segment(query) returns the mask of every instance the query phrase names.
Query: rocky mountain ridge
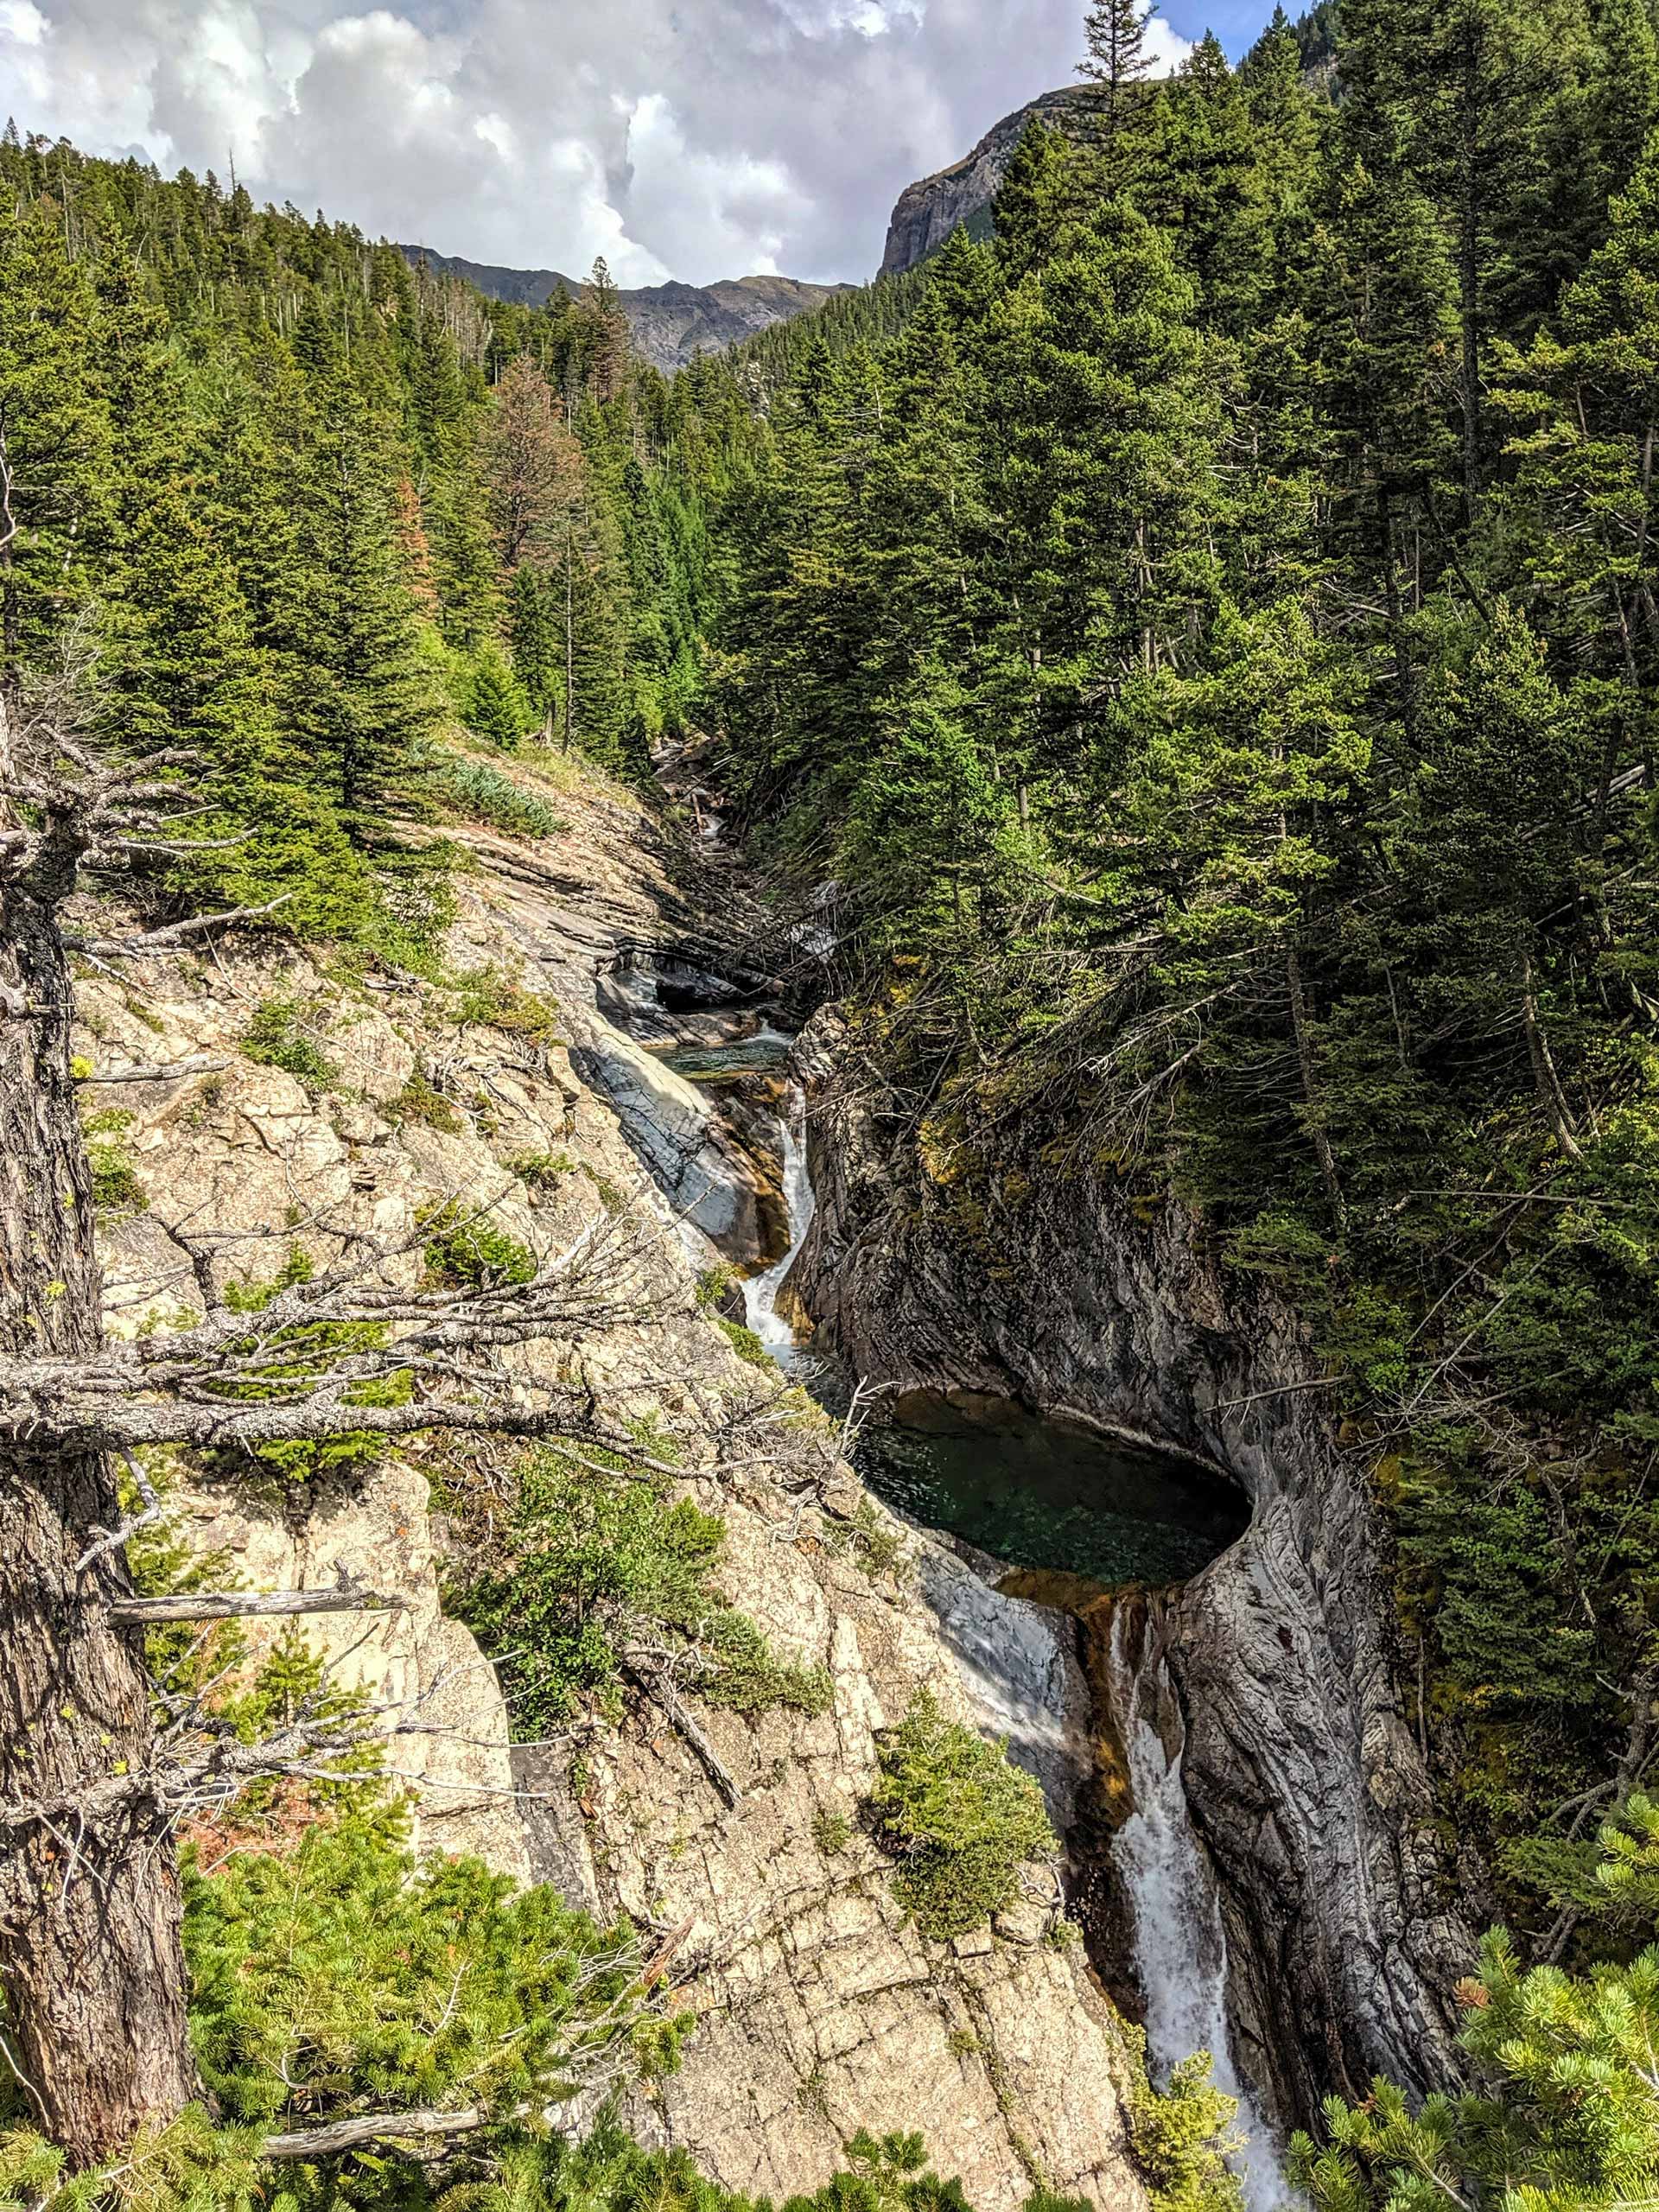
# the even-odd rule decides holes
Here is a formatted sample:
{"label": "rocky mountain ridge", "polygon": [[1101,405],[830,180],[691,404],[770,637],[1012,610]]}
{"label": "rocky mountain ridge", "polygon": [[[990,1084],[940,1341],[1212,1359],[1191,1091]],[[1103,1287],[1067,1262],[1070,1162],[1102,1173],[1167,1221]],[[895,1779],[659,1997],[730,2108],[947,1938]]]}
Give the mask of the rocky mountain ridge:
{"label": "rocky mountain ridge", "polygon": [[880,270],[881,275],[899,275],[915,267],[941,248],[957,228],[965,226],[976,233],[988,223],[988,208],[1022,136],[1033,118],[1059,128],[1086,105],[1088,95],[1084,88],[1068,86],[1044,94],[995,124],[968,155],[943,170],[908,185],[899,197],[891,216]]}
{"label": "rocky mountain ridge", "polygon": [[[633,344],[642,359],[669,376],[702,355],[721,352],[772,325],[811,310],[853,285],[821,284],[762,273],[702,286],[671,281],[657,286],[619,289],[618,299],[627,321]],[[586,288],[582,282],[551,270],[522,270],[478,263],[420,245],[404,245],[397,248],[411,264],[460,277],[491,298],[539,308],[559,289],[579,298]]]}

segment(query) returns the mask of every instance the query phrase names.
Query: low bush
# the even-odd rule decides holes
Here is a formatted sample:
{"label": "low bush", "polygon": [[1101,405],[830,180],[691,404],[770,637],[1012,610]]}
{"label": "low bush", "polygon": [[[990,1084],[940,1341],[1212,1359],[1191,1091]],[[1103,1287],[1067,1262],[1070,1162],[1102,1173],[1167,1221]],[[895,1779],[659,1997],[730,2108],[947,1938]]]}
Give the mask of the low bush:
{"label": "low bush", "polygon": [[241,1047],[245,1056],[257,1063],[274,1066],[296,1077],[310,1092],[327,1089],[338,1080],[335,1069],[312,1039],[302,1033],[305,1011],[296,1000],[275,995],[264,1000],[255,1011]]}
{"label": "low bush", "polygon": [[896,1894],[926,1937],[946,1942],[977,1928],[1014,1901],[1023,1862],[1055,1856],[1058,1848],[1038,1783],[1007,1761],[1005,1746],[988,1742],[969,1727],[945,1719],[931,1689],[918,1689],[902,1723],[886,1735],[880,1748],[878,1780],[868,1802],[877,1840],[899,1863],[893,1880]]}
{"label": "low bush", "polygon": [[86,1140],[94,1207],[99,1215],[108,1217],[147,1211],[149,1201],[139,1179],[127,1140],[135,1116],[128,1110],[108,1108],[83,1116],[82,1126]]}
{"label": "low bush", "polygon": [[435,1088],[423,1070],[414,1069],[397,1094],[385,1103],[381,1109],[386,1119],[396,1124],[416,1121],[442,1134],[457,1135],[465,1128],[462,1118],[452,1102]]}
{"label": "low bush", "polygon": [[767,1371],[775,1371],[774,1363],[760,1337],[747,1325],[717,1315],[715,1323],[740,1359],[753,1367]]}
{"label": "low bush", "polygon": [[671,1650],[680,1683],[709,1700],[748,1714],[780,1705],[815,1713],[828,1707],[831,1686],[824,1671],[779,1658],[754,1623],[729,1605],[712,1586],[724,1545],[724,1522],[673,1494],[666,1477],[644,1479],[623,1463],[589,1452],[581,1464],[551,1446],[530,1455],[521,1469],[518,1504],[504,1562],[454,1594],[454,1607],[496,1658],[518,1729],[532,1738],[551,1732],[584,1694],[617,1712],[630,1651],[642,1643]]}
{"label": "low bush", "polygon": [[425,1233],[424,1259],[432,1276],[441,1284],[450,1288],[486,1290],[532,1282],[537,1271],[535,1257],[525,1245],[484,1217],[469,1213],[459,1201],[451,1200],[422,1211],[416,1224]]}
{"label": "low bush", "polygon": [[508,1164],[511,1172],[532,1189],[541,1191],[553,1191],[575,1169],[575,1164],[568,1154],[530,1152],[515,1156]]}
{"label": "low bush", "polygon": [[487,963],[476,969],[448,978],[445,988],[444,1017],[456,1024],[493,1027],[542,1046],[562,1043],[558,1010],[554,1002],[529,990],[493,964]]}

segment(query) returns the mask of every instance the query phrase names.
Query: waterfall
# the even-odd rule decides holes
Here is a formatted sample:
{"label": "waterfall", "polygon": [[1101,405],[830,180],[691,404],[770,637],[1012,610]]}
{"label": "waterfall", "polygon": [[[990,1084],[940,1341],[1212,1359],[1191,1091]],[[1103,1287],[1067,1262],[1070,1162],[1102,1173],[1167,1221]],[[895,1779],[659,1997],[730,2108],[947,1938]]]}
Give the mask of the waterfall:
{"label": "waterfall", "polygon": [[804,1091],[797,1085],[790,1085],[786,1111],[779,1122],[783,1165],[783,1192],[786,1206],[789,1243],[784,1255],[761,1275],[748,1280],[742,1285],[747,1325],[783,1364],[794,1344],[794,1329],[777,1313],[777,1297],[810,1228],[816,1204],[806,1158]]}
{"label": "waterfall", "polygon": [[1239,2079],[1231,2056],[1226,2008],[1227,1949],[1213,1872],[1192,1824],[1182,1776],[1184,1725],[1157,1639],[1149,1626],[1139,1659],[1133,1657],[1134,1608],[1118,1606],[1111,1624],[1109,1672],[1113,1707],[1123,1734],[1134,1811],[1114,1837],[1111,1857],[1130,1907],[1135,1971],[1145,2001],[1148,2062],[1155,2084],[1165,2082],[1174,2065],[1199,2049],[1211,2052],[1215,2084],[1238,2101],[1237,2132],[1249,2139],[1231,2161],[1243,2184],[1248,2212],[1273,2212],[1294,2200],[1276,2157],[1271,2133]]}

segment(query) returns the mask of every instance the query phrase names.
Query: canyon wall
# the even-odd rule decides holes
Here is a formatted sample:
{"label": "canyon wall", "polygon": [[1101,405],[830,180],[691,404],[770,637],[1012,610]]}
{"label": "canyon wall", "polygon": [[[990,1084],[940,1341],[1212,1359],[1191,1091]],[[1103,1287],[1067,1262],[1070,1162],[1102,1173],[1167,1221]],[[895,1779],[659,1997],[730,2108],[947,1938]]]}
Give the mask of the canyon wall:
{"label": "canyon wall", "polygon": [[1173,1200],[1153,1209],[1096,1178],[993,1176],[971,1205],[928,1183],[909,1147],[890,1141],[834,1077],[835,1024],[824,1017],[804,1042],[802,1066],[817,1083],[809,1119],[819,1211],[791,1285],[862,1376],[902,1386],[1014,1392],[1035,1406],[1189,1452],[1233,1476],[1255,1502],[1249,1534],[1186,1586],[1171,1609],[1171,1661],[1185,1713],[1187,1796],[1222,1881],[1237,2057],[1287,2121],[1309,2121],[1328,2092],[1362,2094],[1375,2071],[1421,2091],[1459,2073],[1450,1988],[1473,1954],[1457,1876],[1432,1831],[1428,1777],[1397,1694],[1390,1602],[1363,1462],[1338,1448],[1306,1331],[1269,1290],[1219,1271],[1193,1213]]}

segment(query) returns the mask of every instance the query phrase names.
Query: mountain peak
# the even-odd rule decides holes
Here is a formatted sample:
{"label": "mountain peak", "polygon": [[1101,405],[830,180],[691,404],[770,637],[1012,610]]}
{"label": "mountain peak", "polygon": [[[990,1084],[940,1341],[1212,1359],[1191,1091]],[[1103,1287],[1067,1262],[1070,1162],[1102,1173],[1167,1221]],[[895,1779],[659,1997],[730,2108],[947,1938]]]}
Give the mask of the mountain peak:
{"label": "mountain peak", "polygon": [[[638,354],[669,376],[702,354],[719,353],[768,327],[817,307],[850,285],[819,284],[772,274],[756,274],[699,286],[672,280],[653,286],[619,289],[617,296]],[[397,246],[407,260],[462,278],[487,296],[510,303],[541,307],[558,289],[579,297],[586,288],[583,282],[552,270],[525,270],[480,264],[415,244]]]}

